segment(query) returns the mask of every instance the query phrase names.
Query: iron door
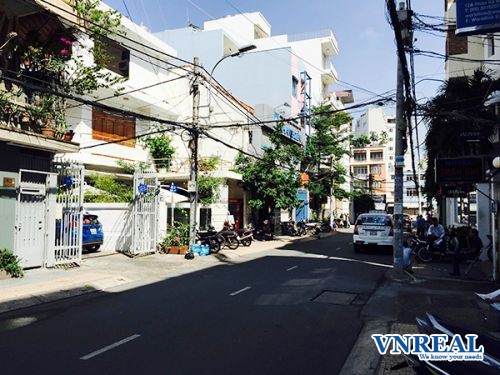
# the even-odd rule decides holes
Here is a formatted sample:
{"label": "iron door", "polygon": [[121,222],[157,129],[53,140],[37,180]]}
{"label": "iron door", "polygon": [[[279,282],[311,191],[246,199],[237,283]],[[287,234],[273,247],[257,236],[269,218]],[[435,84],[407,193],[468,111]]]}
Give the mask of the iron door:
{"label": "iron door", "polygon": [[16,248],[15,253],[20,259],[23,268],[36,267],[43,266],[46,240],[46,206],[45,185],[38,188],[32,188],[27,192],[22,189],[19,195],[18,202],[16,224],[16,236],[15,240]]}

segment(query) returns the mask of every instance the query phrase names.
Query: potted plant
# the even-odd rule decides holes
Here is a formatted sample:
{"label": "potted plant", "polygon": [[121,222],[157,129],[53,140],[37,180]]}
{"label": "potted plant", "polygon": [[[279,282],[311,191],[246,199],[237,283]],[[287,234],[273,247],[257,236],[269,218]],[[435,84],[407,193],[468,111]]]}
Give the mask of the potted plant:
{"label": "potted plant", "polygon": [[174,225],[169,227],[166,235],[162,241],[160,245],[164,250],[165,253],[174,254],[184,254],[188,251],[189,239],[189,225],[178,222],[177,221]]}
{"label": "potted plant", "polygon": [[[175,148],[171,145],[171,138],[167,134],[161,133],[159,134],[151,135],[143,138],[142,142],[146,145],[150,152],[151,156],[154,161],[155,166],[158,171],[165,173],[171,165],[172,158],[175,152]],[[159,130],[156,127],[155,130]]]}

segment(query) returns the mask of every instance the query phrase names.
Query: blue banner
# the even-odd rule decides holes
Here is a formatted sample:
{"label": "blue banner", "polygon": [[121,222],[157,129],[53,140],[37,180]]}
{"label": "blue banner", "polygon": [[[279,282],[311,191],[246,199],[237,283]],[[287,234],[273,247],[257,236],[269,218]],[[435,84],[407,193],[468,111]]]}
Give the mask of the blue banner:
{"label": "blue banner", "polygon": [[456,4],[457,22],[457,26],[456,35],[464,35],[485,34],[491,32],[500,31],[500,0],[457,0]]}

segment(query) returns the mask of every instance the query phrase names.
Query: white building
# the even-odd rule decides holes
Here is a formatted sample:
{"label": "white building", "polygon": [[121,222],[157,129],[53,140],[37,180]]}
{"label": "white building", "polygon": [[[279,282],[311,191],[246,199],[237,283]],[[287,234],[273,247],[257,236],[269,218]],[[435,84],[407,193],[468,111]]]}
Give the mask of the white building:
{"label": "white building", "polygon": [[359,137],[370,137],[375,136],[375,140],[364,146],[362,145],[351,144],[351,150],[352,154],[350,163],[352,180],[353,187],[361,189],[365,191],[373,197],[376,203],[376,207],[391,210],[394,202],[394,166],[395,144],[395,118],[392,116],[386,116],[382,108],[370,108],[364,113],[354,122],[352,131],[354,139],[359,139]]}

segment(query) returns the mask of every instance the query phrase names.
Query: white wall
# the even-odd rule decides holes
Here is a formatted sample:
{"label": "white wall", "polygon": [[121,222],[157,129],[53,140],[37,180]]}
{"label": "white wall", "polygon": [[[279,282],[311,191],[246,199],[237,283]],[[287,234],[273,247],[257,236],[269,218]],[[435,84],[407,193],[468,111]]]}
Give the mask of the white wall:
{"label": "white wall", "polygon": [[104,243],[101,247],[101,250],[108,251],[129,251],[132,243],[132,210],[131,205],[124,203],[83,203],[84,212],[88,211],[90,213],[98,215],[98,219],[102,225],[104,233]]}

